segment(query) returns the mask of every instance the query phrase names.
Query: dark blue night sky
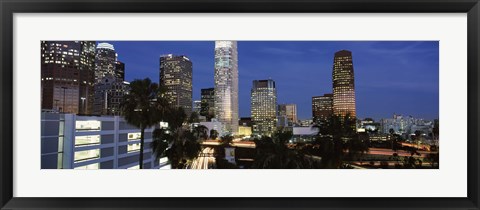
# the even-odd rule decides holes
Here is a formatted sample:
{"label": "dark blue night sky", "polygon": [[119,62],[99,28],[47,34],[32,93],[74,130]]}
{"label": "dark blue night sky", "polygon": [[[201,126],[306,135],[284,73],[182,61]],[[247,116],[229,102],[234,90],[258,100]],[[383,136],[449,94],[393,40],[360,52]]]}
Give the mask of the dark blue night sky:
{"label": "dark blue night sky", "polygon": [[[375,119],[390,118],[395,113],[427,119],[436,119],[439,115],[439,42],[387,41],[376,42],[365,41],[238,41],[239,73],[239,101],[240,117],[250,116],[250,90],[253,80],[272,78],[277,84],[278,103],[297,103],[297,110],[299,119],[311,118],[311,97],[332,92],[332,73],[333,57],[335,52],[344,49],[352,51],[355,79],[357,114],[358,118],[371,117]],[[113,44],[118,54],[119,61],[125,62],[126,80],[142,79],[147,77],[158,83],[159,77],[159,56],[163,54],[174,54],[185,55],[190,58],[193,63],[193,100],[200,100],[200,89],[214,86],[214,41],[208,41],[127,41],[106,41]]]}

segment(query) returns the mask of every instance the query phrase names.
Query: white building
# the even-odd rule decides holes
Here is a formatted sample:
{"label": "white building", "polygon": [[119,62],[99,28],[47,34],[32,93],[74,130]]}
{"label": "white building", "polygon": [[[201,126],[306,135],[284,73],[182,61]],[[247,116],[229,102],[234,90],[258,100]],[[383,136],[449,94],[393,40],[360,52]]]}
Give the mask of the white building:
{"label": "white building", "polygon": [[223,132],[227,132],[232,134],[236,134],[238,130],[238,122],[239,118],[238,105],[238,62],[237,41],[215,41],[215,57],[214,80],[215,85],[214,100],[215,109],[214,107],[215,116],[219,122],[223,123],[224,128],[220,130]]}
{"label": "white building", "polygon": [[318,133],[319,132],[318,128],[310,126],[308,127],[292,127],[292,134],[293,132],[292,142],[303,142],[312,141]]}
{"label": "white building", "polygon": [[[41,169],[118,169],[139,168],[138,164],[140,147],[140,130],[124,121],[122,117],[116,116],[78,116],[73,114],[41,113]],[[152,140],[152,133],[154,128],[145,129],[144,160],[144,168],[160,168],[167,164],[167,158],[162,158],[159,162],[155,160],[149,145]]]}
{"label": "white building", "polygon": [[200,122],[199,124],[204,126],[208,128],[208,134],[210,134],[210,132],[212,129],[217,131],[218,133],[218,137],[219,137],[223,136],[227,134],[222,128],[224,127],[223,123],[218,121],[217,119],[213,118],[212,119],[210,122]]}

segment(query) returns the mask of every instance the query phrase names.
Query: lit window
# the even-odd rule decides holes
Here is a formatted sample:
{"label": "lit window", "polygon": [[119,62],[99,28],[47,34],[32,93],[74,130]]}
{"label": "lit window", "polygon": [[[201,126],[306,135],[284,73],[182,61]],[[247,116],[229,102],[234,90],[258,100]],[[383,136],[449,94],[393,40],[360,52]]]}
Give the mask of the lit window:
{"label": "lit window", "polygon": [[84,161],[94,159],[96,159],[100,157],[100,149],[95,149],[91,150],[79,151],[75,152],[74,159],[75,162]]}
{"label": "lit window", "polygon": [[127,147],[127,152],[135,152],[140,150],[140,143],[135,143],[137,144],[129,144]]}
{"label": "lit window", "polygon": [[75,139],[75,146],[84,146],[89,145],[100,144],[100,135],[93,135],[89,136],[76,136]]}
{"label": "lit window", "polygon": [[139,132],[135,133],[128,133],[128,139],[129,141],[140,140],[141,137],[141,133]]}
{"label": "lit window", "polygon": [[133,166],[126,169],[139,169],[139,165],[137,165]]}
{"label": "lit window", "polygon": [[79,131],[99,131],[101,128],[101,123],[100,121],[96,121],[92,120],[90,121],[76,121],[76,130]]}
{"label": "lit window", "polygon": [[99,163],[93,163],[95,164],[91,164],[83,166],[76,167],[73,169],[99,169]]}

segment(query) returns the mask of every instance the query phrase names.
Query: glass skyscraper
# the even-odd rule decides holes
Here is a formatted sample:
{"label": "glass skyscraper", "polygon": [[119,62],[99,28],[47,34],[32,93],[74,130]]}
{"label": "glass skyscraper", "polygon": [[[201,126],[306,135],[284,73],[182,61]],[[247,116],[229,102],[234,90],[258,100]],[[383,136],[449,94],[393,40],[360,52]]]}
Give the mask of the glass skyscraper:
{"label": "glass skyscraper", "polygon": [[337,51],[334,56],[333,73],[333,115],[344,116],[348,114],[352,117],[356,117],[355,89],[354,86],[354,71],[352,59],[352,52],[345,50]]}
{"label": "glass skyscraper", "polygon": [[115,51],[114,46],[108,43],[99,43],[97,46],[96,50],[95,75],[96,84],[100,83],[104,77],[109,75],[114,76],[116,72],[115,71],[117,63],[117,54]]}
{"label": "glass skyscraper", "polygon": [[192,104],[193,106],[192,97],[192,63],[189,58],[183,55],[176,55],[168,54],[160,57],[160,79],[159,84],[166,89],[165,95],[169,103],[175,107],[180,107],[184,109],[185,112],[189,117],[192,112]]}
{"label": "glass skyscraper", "polygon": [[123,97],[129,93],[130,88],[129,83],[124,81],[120,78],[116,78],[112,75],[107,75],[98,83],[95,86],[94,104],[93,108],[94,114],[99,115],[121,115],[121,105],[123,102]]}
{"label": "glass skyscraper", "polygon": [[333,112],[333,94],[325,94],[322,96],[316,96],[312,97],[312,113],[313,121],[317,123],[318,124],[322,122],[328,121],[331,116],[332,116]]}
{"label": "glass skyscraper", "polygon": [[95,57],[95,42],[89,41],[41,41],[41,108],[47,110],[52,110],[65,113],[86,114],[91,114],[93,110],[94,79]]}
{"label": "glass skyscraper", "polygon": [[125,64],[122,62],[117,60],[115,64],[115,77],[122,81],[126,80],[125,79]]}
{"label": "glass skyscraper", "polygon": [[253,80],[253,86],[251,90],[251,114],[253,125],[253,133],[259,135],[265,135],[269,136],[276,131],[277,117],[277,96],[275,84],[276,82],[270,79],[268,80]]}
{"label": "glass skyscraper", "polygon": [[283,116],[287,118],[288,122],[288,126],[292,126],[297,123],[297,109],[296,104],[279,104],[278,107],[278,116]]}
{"label": "glass skyscraper", "polygon": [[215,41],[215,66],[214,70],[215,96],[215,118],[224,125],[224,131],[235,135],[238,131],[238,88],[238,62],[237,41]]}
{"label": "glass skyscraper", "polygon": [[215,94],[214,88],[204,88],[206,89],[201,89],[201,106],[200,115],[205,116],[207,121],[210,121],[212,117],[213,119],[214,117],[215,98]]}

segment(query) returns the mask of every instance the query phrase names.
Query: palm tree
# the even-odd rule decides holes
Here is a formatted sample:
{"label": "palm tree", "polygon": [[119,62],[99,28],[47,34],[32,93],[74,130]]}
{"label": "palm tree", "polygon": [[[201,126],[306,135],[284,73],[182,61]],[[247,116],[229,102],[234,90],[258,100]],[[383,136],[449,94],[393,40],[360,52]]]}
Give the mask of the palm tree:
{"label": "palm tree", "polygon": [[[392,151],[396,152],[397,150],[397,139],[398,141],[397,136],[398,136],[395,132],[393,128],[391,128],[390,127],[389,132],[390,135],[389,135],[391,139],[386,143],[391,143],[391,147]],[[387,145],[388,147],[388,144]]]}
{"label": "palm tree", "polygon": [[204,140],[208,139],[208,128],[206,126],[202,125],[197,125],[193,127],[192,131],[196,139]]}
{"label": "palm tree", "polygon": [[342,162],[347,158],[352,160],[368,152],[368,138],[358,135],[355,130],[356,123],[356,119],[348,114],[344,116],[333,115],[325,121],[316,127],[319,131],[317,137],[313,143],[315,145],[312,150],[312,155],[317,155],[321,157],[321,168],[338,168],[343,167],[344,163]]}
{"label": "palm tree", "polygon": [[222,145],[229,146],[233,140],[235,138],[231,135],[224,135],[226,136],[222,136],[221,139]]}
{"label": "palm tree", "polygon": [[204,126],[198,126],[190,130],[184,123],[187,121],[187,116],[182,108],[170,108],[164,117],[168,123],[169,127],[168,129],[156,129],[153,134],[153,141],[151,145],[154,154],[157,160],[166,154],[171,162],[172,168],[176,169],[180,168],[184,168],[188,161],[190,161],[197,157],[201,150],[200,140],[206,139],[206,134],[208,129]]}
{"label": "palm tree", "polygon": [[312,159],[304,155],[301,151],[287,148],[287,143],[292,137],[292,132],[280,130],[274,133],[272,137],[264,136],[259,140],[258,139],[254,140],[256,144],[256,154],[254,163],[252,164],[252,168],[271,169],[302,169],[313,168],[313,163]]}
{"label": "palm tree", "polygon": [[340,136],[341,132],[341,118],[338,116],[331,116],[326,120],[325,120],[319,125],[315,126],[318,130],[317,136],[313,143],[315,145],[312,151],[312,155],[321,156],[321,168],[338,168],[342,165],[343,153],[343,143]]}
{"label": "palm tree", "polygon": [[221,137],[220,140],[221,141],[219,147],[218,145],[218,150],[215,150],[215,155],[218,160],[226,158],[225,157],[225,148],[231,146],[231,144],[233,140],[234,139],[232,135],[225,135]]}
{"label": "palm tree", "polygon": [[154,126],[156,123],[160,122],[160,118],[159,113],[161,113],[160,109],[164,108],[160,105],[160,101],[164,100],[161,95],[159,87],[156,83],[152,83],[150,79],[147,78],[142,80],[135,80],[130,83],[130,90],[129,94],[125,95],[123,99],[123,103],[121,105],[122,115],[128,123],[141,129],[140,142],[139,168],[143,170],[144,148],[144,133],[146,128]]}
{"label": "palm tree", "polygon": [[354,160],[359,157],[364,155],[365,153],[369,151],[368,145],[365,141],[360,139],[359,136],[360,135],[354,135],[353,137],[346,142],[345,143],[345,147],[347,150],[348,151],[347,156],[348,156],[350,160]]}
{"label": "palm tree", "polygon": [[199,116],[197,112],[192,112],[188,119],[188,123],[191,124],[200,122],[199,121]]}
{"label": "palm tree", "polygon": [[418,144],[421,142],[422,134],[422,132],[418,130],[417,130],[414,132],[415,136],[415,143]]}
{"label": "palm tree", "polygon": [[439,153],[429,153],[426,158],[428,161],[429,159],[430,165],[431,163],[432,168],[438,168],[439,166]]}
{"label": "palm tree", "polygon": [[212,129],[211,131],[210,129],[210,135],[209,135],[211,139],[216,140],[217,139],[219,134],[217,130]]}

